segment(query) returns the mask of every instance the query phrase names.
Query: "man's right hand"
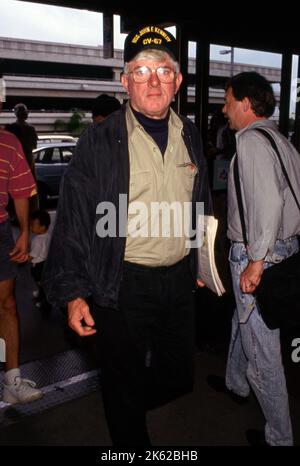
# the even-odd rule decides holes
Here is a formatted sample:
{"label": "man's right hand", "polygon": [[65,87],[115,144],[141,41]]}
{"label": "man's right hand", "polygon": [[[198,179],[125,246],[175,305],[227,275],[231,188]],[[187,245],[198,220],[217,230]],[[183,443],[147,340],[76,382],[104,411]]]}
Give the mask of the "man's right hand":
{"label": "man's right hand", "polygon": [[85,300],[81,298],[76,298],[76,299],[68,303],[68,322],[70,327],[80,336],[90,336],[96,333],[96,329],[92,328],[95,324],[94,320],[91,315],[89,307]]}

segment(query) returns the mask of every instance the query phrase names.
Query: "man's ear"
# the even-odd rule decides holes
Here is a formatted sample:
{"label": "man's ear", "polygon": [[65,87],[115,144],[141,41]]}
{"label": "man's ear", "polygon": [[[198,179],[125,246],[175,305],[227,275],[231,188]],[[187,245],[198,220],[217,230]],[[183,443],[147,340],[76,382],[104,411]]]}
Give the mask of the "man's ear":
{"label": "man's ear", "polygon": [[121,83],[123,86],[127,94],[128,95],[129,95],[128,82],[128,75],[127,75],[124,73],[122,73],[121,78]]}
{"label": "man's ear", "polygon": [[249,110],[251,109],[251,103],[248,97],[244,97],[244,99],[242,101],[242,108],[245,113]]}
{"label": "man's ear", "polygon": [[175,93],[176,95],[178,91],[182,82],[183,78],[181,72],[180,72],[176,75],[175,84]]}

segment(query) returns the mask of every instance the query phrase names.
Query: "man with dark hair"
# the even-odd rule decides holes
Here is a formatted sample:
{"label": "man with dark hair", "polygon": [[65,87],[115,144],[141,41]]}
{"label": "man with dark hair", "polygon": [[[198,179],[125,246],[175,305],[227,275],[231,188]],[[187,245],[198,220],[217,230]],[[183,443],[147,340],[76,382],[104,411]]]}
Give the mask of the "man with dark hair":
{"label": "man with dark hair", "polygon": [[[275,151],[262,130],[272,137],[279,151],[297,198],[300,199],[300,160],[299,155],[291,144],[278,130],[274,121],[267,119],[273,114],[275,107],[275,97],[270,83],[262,76],[254,72],[248,72],[235,75],[229,82],[226,88],[225,104],[223,110],[227,117],[231,128],[236,130],[237,152],[231,165],[228,183],[228,236],[232,243],[229,256],[236,302],[236,309],[232,322],[232,334],[227,363],[226,378],[227,391],[246,398],[252,388],[263,411],[266,421],[264,433],[250,428],[247,434],[249,444],[292,445],[293,439],[286,383],[282,361],[279,329],[270,330],[261,318],[254,294],[265,268],[288,257],[298,251],[298,243],[296,235],[300,233],[300,221],[298,208],[283,174],[281,166]],[[243,207],[247,240],[245,244],[236,188],[239,184],[241,191],[241,203]],[[218,388],[214,379],[214,388]]]}
{"label": "man with dark hair", "polygon": [[[178,115],[169,107],[183,80],[179,69],[176,39],[168,32],[152,24],[129,34],[125,42],[124,55],[125,62],[122,84],[130,98],[126,106],[106,118],[103,122],[89,127],[79,140],[76,151],[64,179],[54,231],[46,267],[46,285],[49,300],[68,304],[69,326],[81,336],[89,336],[98,331],[101,361],[101,380],[105,413],[114,446],[147,446],[151,444],[146,423],[146,410],[191,390],[193,385],[194,318],[194,289],[196,282],[195,263],[196,253],[184,233],[178,234],[174,218],[162,222],[162,212],[154,213],[152,207],[162,204],[166,207],[176,204],[181,208],[189,204],[186,226],[191,224],[190,211],[195,218],[198,203],[204,202],[206,211],[210,213],[210,198],[206,165],[198,131],[189,119]],[[139,221],[135,221],[137,211],[142,204],[144,209]],[[89,297],[94,303],[94,315],[91,311]],[[102,229],[107,222],[113,229]],[[111,215],[106,219],[107,207]]]}
{"label": "man with dark hair", "polygon": [[[33,176],[36,180],[35,168],[35,164],[33,156],[33,151],[37,146],[37,141],[38,137],[35,128],[27,122],[28,117],[29,113],[27,106],[23,103],[17,103],[14,108],[14,112],[17,120],[13,123],[5,125],[6,130],[14,134],[19,140],[22,146],[23,150],[25,156]],[[39,204],[38,193],[29,200],[30,212],[38,208]]]}
{"label": "man with dark hair", "polygon": [[92,108],[92,114],[93,122],[97,123],[102,121],[108,116],[115,111],[120,109],[121,105],[118,99],[112,96],[110,96],[106,94],[101,94],[95,99],[94,104]]}
{"label": "man with dark hair", "polygon": [[26,105],[22,103],[15,104],[14,111],[16,118],[16,122],[6,125],[5,129],[14,134],[18,138],[22,145],[25,156],[28,163],[34,176],[35,176],[34,167],[34,162],[32,152],[37,146],[37,141],[38,137],[34,127],[28,124],[26,120],[28,119],[29,112]]}

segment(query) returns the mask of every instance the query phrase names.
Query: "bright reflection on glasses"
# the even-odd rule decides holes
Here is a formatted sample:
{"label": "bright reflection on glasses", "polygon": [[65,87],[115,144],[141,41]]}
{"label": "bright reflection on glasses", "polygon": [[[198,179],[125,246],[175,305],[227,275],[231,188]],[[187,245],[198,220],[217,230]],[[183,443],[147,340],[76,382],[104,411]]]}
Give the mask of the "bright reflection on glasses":
{"label": "bright reflection on glasses", "polygon": [[137,67],[132,71],[128,73],[133,75],[133,80],[137,83],[144,83],[148,81],[152,75],[152,73],[156,73],[157,77],[161,83],[169,83],[173,82],[175,75],[175,71],[168,67],[166,67],[162,66],[155,69],[150,69],[149,67],[145,66],[139,66],[141,67]]}

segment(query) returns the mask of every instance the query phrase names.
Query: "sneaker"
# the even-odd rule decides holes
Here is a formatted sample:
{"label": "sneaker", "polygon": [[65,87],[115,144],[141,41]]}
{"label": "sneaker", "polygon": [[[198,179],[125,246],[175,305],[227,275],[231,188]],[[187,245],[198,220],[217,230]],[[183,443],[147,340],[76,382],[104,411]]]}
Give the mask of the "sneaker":
{"label": "sneaker", "polygon": [[19,403],[25,403],[33,401],[38,399],[43,396],[43,392],[40,390],[35,388],[36,385],[35,382],[16,376],[14,384],[4,384],[3,397],[3,402],[8,403],[14,404]]}
{"label": "sneaker", "polygon": [[208,384],[211,388],[217,392],[224,393],[230,396],[231,400],[240,405],[245,405],[248,401],[249,397],[243,397],[239,395],[228,389],[225,382],[225,378],[215,375],[212,374],[207,376],[206,380]]}
{"label": "sneaker", "polygon": [[38,298],[39,296],[39,292],[40,294],[39,290],[34,290],[32,293],[33,298]]}

